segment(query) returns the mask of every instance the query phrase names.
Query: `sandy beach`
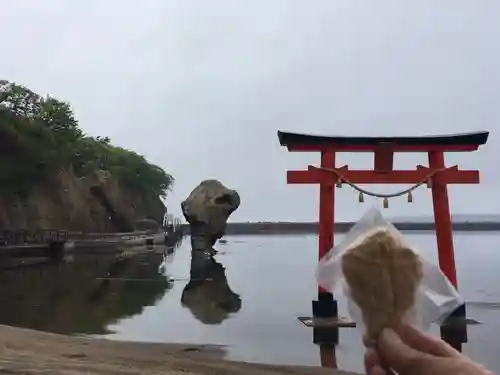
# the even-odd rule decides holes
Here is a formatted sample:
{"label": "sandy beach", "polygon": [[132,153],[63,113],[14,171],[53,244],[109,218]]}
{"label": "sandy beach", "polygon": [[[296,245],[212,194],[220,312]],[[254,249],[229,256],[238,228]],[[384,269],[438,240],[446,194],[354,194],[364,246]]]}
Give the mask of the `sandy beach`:
{"label": "sandy beach", "polygon": [[297,374],[321,374],[348,375],[352,373],[312,367],[262,365],[228,361],[223,360],[224,348],[209,346],[120,342],[101,339],[74,337],[5,326],[0,326],[0,340],[1,356],[0,373],[21,374],[68,374],[75,375],[86,374],[107,375],[152,374],[166,374],[234,375]]}

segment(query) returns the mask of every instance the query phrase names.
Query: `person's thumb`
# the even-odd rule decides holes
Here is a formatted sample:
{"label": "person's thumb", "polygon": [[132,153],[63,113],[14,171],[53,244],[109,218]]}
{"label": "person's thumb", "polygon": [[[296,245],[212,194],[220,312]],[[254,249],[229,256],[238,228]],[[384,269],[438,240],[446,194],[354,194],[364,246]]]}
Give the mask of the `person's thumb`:
{"label": "person's thumb", "polygon": [[425,354],[417,351],[405,344],[393,329],[385,329],[380,336],[377,342],[377,349],[385,365],[393,369],[399,373],[413,373],[413,370],[417,368],[425,359]]}

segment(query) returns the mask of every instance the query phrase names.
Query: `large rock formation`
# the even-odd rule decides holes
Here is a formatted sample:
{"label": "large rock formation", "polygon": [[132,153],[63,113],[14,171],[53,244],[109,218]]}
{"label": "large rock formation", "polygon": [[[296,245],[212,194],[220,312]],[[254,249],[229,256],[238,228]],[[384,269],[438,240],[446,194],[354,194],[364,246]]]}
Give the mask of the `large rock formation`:
{"label": "large rock formation", "polygon": [[217,180],[205,180],[201,182],[181,204],[182,211],[185,218],[190,225],[190,229],[192,246],[192,251],[211,251],[216,241],[224,235],[228,217],[240,206],[240,195],[234,190],[229,189]]}

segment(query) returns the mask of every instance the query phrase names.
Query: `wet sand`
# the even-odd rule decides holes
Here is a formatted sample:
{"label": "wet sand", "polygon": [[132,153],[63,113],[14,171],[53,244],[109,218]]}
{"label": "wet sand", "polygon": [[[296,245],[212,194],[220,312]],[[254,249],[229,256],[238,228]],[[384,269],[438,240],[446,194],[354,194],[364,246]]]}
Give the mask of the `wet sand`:
{"label": "wet sand", "polygon": [[0,326],[0,344],[1,352],[0,373],[47,374],[55,375],[62,374],[81,375],[85,374],[108,375],[143,374],[160,374],[239,375],[291,374],[302,375],[326,374],[335,375],[348,375],[353,373],[313,367],[261,365],[223,360],[224,348],[220,347],[199,345],[159,344],[120,342],[98,339],[66,336],[7,326]]}

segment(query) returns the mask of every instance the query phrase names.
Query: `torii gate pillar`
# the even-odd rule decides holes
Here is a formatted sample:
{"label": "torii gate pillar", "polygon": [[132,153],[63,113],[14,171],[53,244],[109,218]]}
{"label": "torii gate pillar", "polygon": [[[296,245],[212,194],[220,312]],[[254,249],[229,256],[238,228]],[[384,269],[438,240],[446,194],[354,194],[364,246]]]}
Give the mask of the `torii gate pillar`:
{"label": "torii gate pillar", "polygon": [[[278,137],[281,145],[294,152],[319,152],[321,156],[321,167],[309,166],[307,170],[287,171],[287,184],[320,184],[319,236],[318,253],[320,259],[334,246],[334,212],[335,184],[348,181],[353,184],[418,184],[424,182],[431,188],[440,268],[453,285],[458,288],[454,254],[451,216],[447,191],[447,184],[479,184],[479,172],[475,170],[459,170],[457,166],[445,167],[444,152],[464,152],[475,151],[482,145],[486,144],[489,133],[484,131],[465,134],[415,137],[363,137],[323,136],[301,134],[278,131]],[[369,152],[374,154],[374,170],[350,170],[348,166],[336,167],[335,157],[338,152]],[[425,152],[428,156],[429,166],[417,166],[416,170],[394,170],[393,165],[395,152]],[[337,317],[337,304],[332,294],[319,288],[317,301],[313,301],[313,317]],[[465,316],[465,306],[457,311],[456,315]],[[459,340],[466,343],[466,335]]]}

